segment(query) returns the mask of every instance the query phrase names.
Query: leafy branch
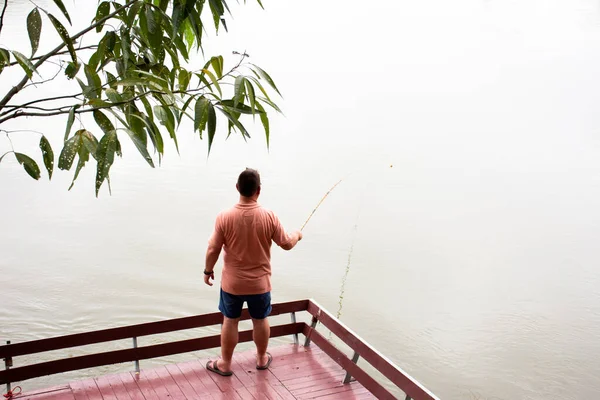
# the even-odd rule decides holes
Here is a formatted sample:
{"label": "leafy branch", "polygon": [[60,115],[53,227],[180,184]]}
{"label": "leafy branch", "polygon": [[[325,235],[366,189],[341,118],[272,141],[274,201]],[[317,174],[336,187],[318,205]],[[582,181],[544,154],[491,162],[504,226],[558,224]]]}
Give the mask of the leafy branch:
{"label": "leafy branch", "polygon": [[[226,12],[230,12],[225,0],[211,0],[204,2],[169,0],[128,0],[121,4],[117,1],[103,1],[97,6],[96,15],[88,27],[71,36],[60,21],[45,10],[35,6],[27,17],[27,28],[31,45],[31,57],[24,56],[24,52],[0,48],[0,71],[19,65],[26,76],[0,100],[0,126],[22,117],[29,117],[28,121],[51,116],[67,115],[63,144],[58,160],[59,169],[70,170],[78,158],[72,185],[91,156],[96,162],[96,196],[105,180],[109,182],[109,173],[116,156],[121,156],[121,138],[126,134],[149,165],[155,167],[154,160],[148,149],[151,145],[160,162],[164,154],[163,132],[167,132],[179,152],[177,130],[185,116],[193,122],[194,130],[202,138],[206,132],[209,155],[215,137],[218,118],[227,121],[227,136],[238,131],[246,141],[251,136],[241,120],[244,116],[259,117],[264,129],[268,147],[270,131],[267,109],[282,112],[271,99],[269,92],[280,93],[272,78],[262,68],[247,62],[248,54],[235,52],[240,58],[228,71],[224,73],[224,57],[211,56],[201,69],[187,70],[190,54],[201,49],[206,28],[201,17],[204,11],[210,13],[217,33],[221,26],[226,29]],[[53,57],[59,57],[58,65],[68,79],[78,82],[81,91],[50,97],[33,99],[21,104],[10,103],[15,95],[34,85],[42,85],[58,78],[59,74],[34,82],[33,75],[41,65]],[[44,55],[36,56],[42,27],[42,15],[46,16],[62,40],[61,44]],[[51,146],[45,135],[41,134],[40,147],[48,174],[52,176],[54,158]],[[11,149],[12,153],[32,177],[39,179],[39,169],[35,160]],[[76,42],[93,29],[104,35],[93,45],[75,47]],[[70,17],[61,0],[53,0],[69,23]],[[72,134],[71,129],[77,117],[83,127]],[[102,133],[97,137],[89,126],[94,124]],[[87,62],[81,58],[86,53]]]}

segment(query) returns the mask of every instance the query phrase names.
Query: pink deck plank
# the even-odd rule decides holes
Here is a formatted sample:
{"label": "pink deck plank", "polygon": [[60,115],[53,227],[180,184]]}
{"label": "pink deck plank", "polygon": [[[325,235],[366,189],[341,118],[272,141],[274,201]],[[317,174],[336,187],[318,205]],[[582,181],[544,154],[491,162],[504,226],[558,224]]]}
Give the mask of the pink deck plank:
{"label": "pink deck plank", "polygon": [[89,400],[84,387],[82,381],[77,381],[75,382],[70,382],[69,386],[76,400]]}
{"label": "pink deck plank", "polygon": [[151,399],[151,395],[145,396],[132,375],[129,373],[120,373],[117,377],[121,382],[132,400],[142,400]]}
{"label": "pink deck plank", "polygon": [[121,380],[117,375],[110,375],[106,377],[118,400],[133,400],[129,394],[125,386]]}
{"label": "pink deck plank", "polygon": [[178,385],[169,372],[165,367],[160,367],[155,369],[154,369],[157,375],[161,380],[163,386],[167,389],[169,393],[171,398],[175,400],[186,400],[187,398],[179,387]]}
{"label": "pink deck plank", "polygon": [[103,376],[105,377],[101,377],[95,378],[96,384],[104,400],[118,400],[116,395],[113,390],[109,382],[107,377]]}
{"label": "pink deck plank", "polygon": [[82,385],[89,400],[103,400],[102,395],[98,388],[96,383],[95,380],[90,378],[82,381]]}
{"label": "pink deck plank", "polygon": [[151,369],[147,369],[145,370],[141,370],[139,374],[138,387],[141,383],[150,385],[160,400],[170,397],[169,391],[167,389],[162,383],[161,378],[157,375],[155,371]]}
{"label": "pink deck plank", "polygon": [[71,390],[68,386],[66,386],[59,388],[52,388],[44,390],[40,390],[35,392],[30,392],[22,396],[15,396],[14,399],[25,400],[60,400],[62,399],[67,400],[71,400],[75,399],[75,398]]}
{"label": "pink deck plank", "polygon": [[206,399],[212,399],[212,396],[210,394],[210,390],[202,381],[196,374],[189,364],[190,363],[183,363],[176,366],[186,378],[190,385],[198,395],[198,398],[203,400]]}
{"label": "pink deck plank", "polygon": [[132,372],[87,379],[48,389],[29,392],[14,399],[47,400],[162,400],[168,399],[179,400],[191,399],[196,400],[285,400],[308,399],[324,400],[359,399],[372,399],[376,398],[357,382],[342,384],[344,370],[314,345],[309,348],[291,345],[285,345],[268,349],[273,356],[273,361],[269,370],[256,370],[255,350],[236,353],[232,364],[233,376],[223,377],[205,370],[206,360],[195,360],[142,370],[139,374]]}
{"label": "pink deck plank", "polygon": [[194,388],[190,383],[187,378],[179,368],[174,364],[164,366],[166,369],[176,383],[183,394],[184,394],[185,398],[198,398],[202,395],[202,391],[199,395]]}

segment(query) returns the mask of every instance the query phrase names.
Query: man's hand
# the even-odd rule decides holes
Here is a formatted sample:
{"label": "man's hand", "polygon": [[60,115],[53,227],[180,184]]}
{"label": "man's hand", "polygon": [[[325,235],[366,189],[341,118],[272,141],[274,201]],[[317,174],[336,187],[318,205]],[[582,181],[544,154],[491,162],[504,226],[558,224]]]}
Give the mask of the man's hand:
{"label": "man's hand", "polygon": [[303,236],[303,235],[302,231],[298,230],[299,231],[296,231],[297,236],[298,234],[298,241],[302,240]]}
{"label": "man's hand", "polygon": [[204,274],[204,281],[206,285],[213,286],[213,283],[209,281],[212,280],[214,280],[214,272],[213,272],[209,275]]}

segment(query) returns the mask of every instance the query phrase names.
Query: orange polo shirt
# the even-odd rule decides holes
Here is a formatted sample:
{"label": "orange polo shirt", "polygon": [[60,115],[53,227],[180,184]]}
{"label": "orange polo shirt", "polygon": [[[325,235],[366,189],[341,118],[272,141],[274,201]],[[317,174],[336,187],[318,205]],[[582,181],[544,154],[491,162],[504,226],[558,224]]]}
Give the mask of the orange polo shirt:
{"label": "orange polo shirt", "polygon": [[209,240],[209,249],[224,249],[224,263],[221,284],[221,288],[226,292],[236,295],[262,294],[271,291],[271,276],[270,249],[273,240],[278,246],[286,245],[291,239],[274,213],[255,202],[251,203],[238,203],[232,208],[217,215],[214,232]]}

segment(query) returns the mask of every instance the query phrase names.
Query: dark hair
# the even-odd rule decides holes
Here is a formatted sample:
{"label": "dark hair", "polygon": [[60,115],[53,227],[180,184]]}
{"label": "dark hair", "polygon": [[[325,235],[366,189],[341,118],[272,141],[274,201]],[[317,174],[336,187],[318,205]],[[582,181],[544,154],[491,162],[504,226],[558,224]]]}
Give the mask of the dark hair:
{"label": "dark hair", "polygon": [[260,176],[257,170],[248,168],[239,175],[237,185],[238,183],[238,189],[240,194],[245,197],[252,197],[257,191],[261,184],[260,180]]}

